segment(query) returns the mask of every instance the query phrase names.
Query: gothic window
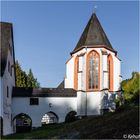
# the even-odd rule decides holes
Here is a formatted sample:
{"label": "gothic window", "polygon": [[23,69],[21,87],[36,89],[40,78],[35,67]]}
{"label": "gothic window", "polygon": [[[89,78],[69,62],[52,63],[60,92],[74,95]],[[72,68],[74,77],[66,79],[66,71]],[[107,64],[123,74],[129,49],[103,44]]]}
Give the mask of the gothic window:
{"label": "gothic window", "polygon": [[110,60],[108,58],[108,87],[110,90]]}
{"label": "gothic window", "polygon": [[113,91],[113,60],[111,55],[109,55],[108,58],[108,87],[110,91]]}
{"label": "gothic window", "polygon": [[76,89],[77,91],[78,87],[78,79],[79,65],[79,57],[76,57],[75,59],[74,72],[74,89]]}
{"label": "gothic window", "polygon": [[97,52],[93,51],[89,54],[88,53],[87,62],[87,66],[88,64],[87,71],[87,88],[90,90],[98,90],[99,88],[99,56]]}

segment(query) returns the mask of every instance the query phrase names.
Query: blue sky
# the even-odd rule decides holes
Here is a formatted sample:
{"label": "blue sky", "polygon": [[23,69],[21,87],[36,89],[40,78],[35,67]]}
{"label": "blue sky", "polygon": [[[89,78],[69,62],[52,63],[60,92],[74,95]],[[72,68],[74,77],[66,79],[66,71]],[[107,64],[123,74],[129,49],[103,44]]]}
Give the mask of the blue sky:
{"label": "blue sky", "polygon": [[14,32],[14,36],[15,56],[23,68],[27,72],[31,68],[35,76],[41,84],[42,87],[55,87],[64,79],[65,75],[65,63],[70,57],[70,53],[75,47],[93,11],[95,4],[97,7],[97,11],[96,13],[114,49],[118,51],[118,55],[122,62],[122,73],[123,79],[130,78],[132,71],[139,71],[139,10],[139,5],[138,1],[133,2],[117,1],[116,2],[110,1],[81,1],[83,2],[78,1],[74,2],[74,1],[65,2],[55,1],[51,2],[47,1],[38,2],[40,1],[26,1],[22,2],[14,1],[9,2],[3,1],[1,9],[1,20],[7,22],[13,23]]}

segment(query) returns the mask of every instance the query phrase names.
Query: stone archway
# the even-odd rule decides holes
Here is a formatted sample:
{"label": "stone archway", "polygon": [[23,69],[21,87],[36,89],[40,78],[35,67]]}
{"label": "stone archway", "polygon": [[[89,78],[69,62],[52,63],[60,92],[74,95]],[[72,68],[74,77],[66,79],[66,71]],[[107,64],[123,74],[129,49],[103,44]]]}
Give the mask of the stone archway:
{"label": "stone archway", "polygon": [[44,116],[42,118],[41,123],[42,125],[53,124],[58,123],[59,119],[57,114],[56,116],[56,113],[50,111],[50,112],[44,114]]}
{"label": "stone archway", "polygon": [[17,115],[16,115],[13,120],[14,125],[14,129],[16,130],[14,130],[16,133],[27,132],[31,131],[32,127],[32,121],[31,117],[26,114],[22,113],[21,113]]}
{"label": "stone archway", "polygon": [[76,117],[76,113],[77,115],[76,111],[71,111],[67,113],[65,118],[65,122],[72,122],[76,120],[77,118]]}

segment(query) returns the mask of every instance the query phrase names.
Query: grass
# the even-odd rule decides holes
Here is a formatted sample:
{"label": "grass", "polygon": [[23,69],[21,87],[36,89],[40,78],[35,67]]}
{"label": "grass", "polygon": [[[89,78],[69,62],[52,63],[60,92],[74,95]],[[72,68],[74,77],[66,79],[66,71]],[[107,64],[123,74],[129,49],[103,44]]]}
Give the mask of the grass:
{"label": "grass", "polygon": [[83,119],[70,123],[64,123],[52,125],[49,125],[45,127],[41,127],[31,131],[30,133],[23,133],[8,135],[2,138],[5,139],[122,139],[124,134],[131,134],[138,135],[139,133],[139,106],[132,106],[128,105],[130,106],[123,106],[117,110],[113,113],[109,113],[105,114],[102,116],[96,116],[87,117]]}

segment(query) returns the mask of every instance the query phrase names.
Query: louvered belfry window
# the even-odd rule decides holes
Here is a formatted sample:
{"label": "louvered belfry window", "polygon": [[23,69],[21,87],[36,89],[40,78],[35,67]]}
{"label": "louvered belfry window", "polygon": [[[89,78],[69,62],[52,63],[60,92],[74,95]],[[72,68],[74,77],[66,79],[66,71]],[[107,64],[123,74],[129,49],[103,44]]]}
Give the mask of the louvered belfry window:
{"label": "louvered belfry window", "polygon": [[88,56],[88,71],[87,69],[88,75],[88,82],[87,80],[88,84],[88,89],[91,90],[98,90],[99,88],[99,55],[94,51],[92,51]]}

